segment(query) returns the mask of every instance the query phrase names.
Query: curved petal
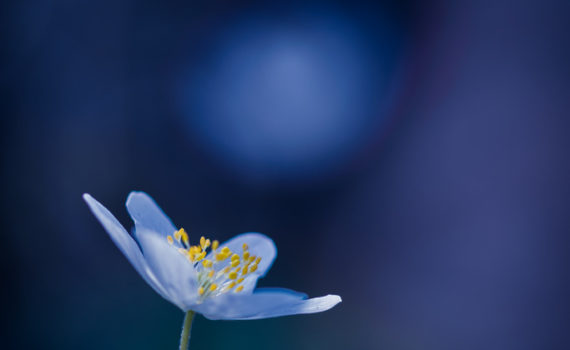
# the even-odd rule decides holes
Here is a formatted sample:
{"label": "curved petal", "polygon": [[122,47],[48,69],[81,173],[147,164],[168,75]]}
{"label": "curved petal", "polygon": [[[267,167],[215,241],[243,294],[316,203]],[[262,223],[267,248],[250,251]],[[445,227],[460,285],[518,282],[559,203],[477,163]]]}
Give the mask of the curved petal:
{"label": "curved petal", "polygon": [[325,311],[333,307],[341,301],[340,297],[336,295],[330,295],[308,299],[304,299],[304,295],[300,293],[284,290],[268,290],[260,289],[252,294],[244,294],[228,293],[215,298],[207,299],[201,304],[193,306],[192,309],[202,314],[207,318],[213,320],[223,319],[224,320],[248,320],[268,318],[290,315],[300,314],[315,313]]}
{"label": "curved petal", "polygon": [[172,222],[165,214],[162,210],[150,196],[143,192],[134,191],[129,194],[126,202],[126,206],[129,213],[135,224],[135,233],[138,240],[138,235],[136,231],[145,230],[158,233],[162,236],[165,237],[172,234],[176,229]]}
{"label": "curved petal", "polygon": [[[243,283],[244,289],[242,293],[250,295],[255,287],[258,278],[265,276],[276,258],[277,250],[273,241],[268,237],[260,233],[253,233],[245,233],[238,235],[231,239],[221,244],[220,243],[220,248],[227,247],[233,252],[241,253],[243,244],[247,244],[249,248],[249,252],[253,255],[261,257],[261,260],[256,271],[250,274]],[[207,259],[214,260],[212,251],[208,255]]]}
{"label": "curved petal", "polygon": [[142,253],[137,244],[115,217],[101,204],[90,195],[86,193],[82,195],[92,212],[103,226],[113,241],[119,249],[125,256],[135,269],[152,288],[159,294],[167,300],[166,293],[156,277],[148,267]]}
{"label": "curved petal", "polygon": [[178,250],[175,246],[168,243],[167,239],[154,232],[143,229],[138,232],[138,238],[141,245],[144,257],[149,267],[154,273],[169,297],[169,300],[185,311],[188,311],[188,306],[193,304],[196,300],[198,296],[197,289],[198,291],[196,271],[192,263],[183,255]]}

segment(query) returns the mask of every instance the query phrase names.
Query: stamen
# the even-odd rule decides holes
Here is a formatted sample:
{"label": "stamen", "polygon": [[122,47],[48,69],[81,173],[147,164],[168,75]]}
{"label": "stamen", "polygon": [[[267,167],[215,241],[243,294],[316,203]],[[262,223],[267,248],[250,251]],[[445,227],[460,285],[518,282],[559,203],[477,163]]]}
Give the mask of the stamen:
{"label": "stamen", "polygon": [[[169,244],[177,247],[180,254],[185,255],[193,265],[197,272],[199,302],[201,302],[206,298],[213,297],[232,290],[237,293],[244,291],[244,285],[242,284],[250,273],[257,271],[261,258],[250,253],[249,246],[245,243],[242,244],[242,254],[234,253],[226,245],[219,250],[219,241],[215,240],[212,241],[204,236],[200,237],[198,244],[190,246],[189,237],[183,227],[166,237]],[[208,249],[210,249],[211,258],[205,259],[208,254]]]}

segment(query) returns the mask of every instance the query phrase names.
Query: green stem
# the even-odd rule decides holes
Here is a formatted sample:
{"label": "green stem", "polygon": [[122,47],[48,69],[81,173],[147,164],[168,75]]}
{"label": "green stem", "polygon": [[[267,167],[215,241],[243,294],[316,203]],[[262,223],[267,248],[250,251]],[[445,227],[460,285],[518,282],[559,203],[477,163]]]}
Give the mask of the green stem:
{"label": "green stem", "polygon": [[190,310],[186,313],[185,317],[182,330],[180,342],[180,350],[187,350],[188,348],[190,338],[190,334],[192,323],[195,313],[194,311]]}

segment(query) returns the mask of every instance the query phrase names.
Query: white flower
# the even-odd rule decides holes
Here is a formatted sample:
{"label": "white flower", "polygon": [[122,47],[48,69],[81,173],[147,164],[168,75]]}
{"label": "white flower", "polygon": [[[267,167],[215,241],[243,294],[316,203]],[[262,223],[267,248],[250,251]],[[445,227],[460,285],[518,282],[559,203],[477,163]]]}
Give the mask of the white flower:
{"label": "white flower", "polygon": [[197,245],[192,246],[184,229],[177,229],[171,221],[148,195],[142,192],[131,192],[126,203],[127,209],[135,224],[134,239],[108,210],[87,193],[82,196],[112,239],[138,272],[157,293],[186,312],[191,311],[203,314],[208,319],[242,320],[267,318],[297,314],[314,313],[328,310],[342,301],[338,295],[332,295],[308,299],[305,294],[278,288],[255,288],[258,279],[266,274],[276,257],[276,247],[271,239],[260,233],[244,233],[222,244],[202,237]]}

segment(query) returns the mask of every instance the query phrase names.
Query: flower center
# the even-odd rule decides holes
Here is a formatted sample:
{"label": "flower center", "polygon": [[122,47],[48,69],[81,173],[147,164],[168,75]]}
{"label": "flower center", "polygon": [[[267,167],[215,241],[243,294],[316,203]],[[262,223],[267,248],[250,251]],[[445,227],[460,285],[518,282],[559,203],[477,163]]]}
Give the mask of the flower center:
{"label": "flower center", "polygon": [[[242,246],[241,253],[233,252],[226,246],[220,248],[217,240],[211,241],[202,236],[198,245],[190,245],[189,237],[185,230],[182,228],[174,232],[172,236],[166,236],[169,244],[178,246],[178,251],[185,256],[197,271],[197,277],[199,286],[198,291],[201,301],[207,297],[216,296],[231,291],[238,293],[242,291],[244,287],[242,283],[250,274],[256,271],[261,260],[261,257],[250,254],[248,245],[245,242]],[[211,259],[206,259],[209,250],[211,254]]]}

